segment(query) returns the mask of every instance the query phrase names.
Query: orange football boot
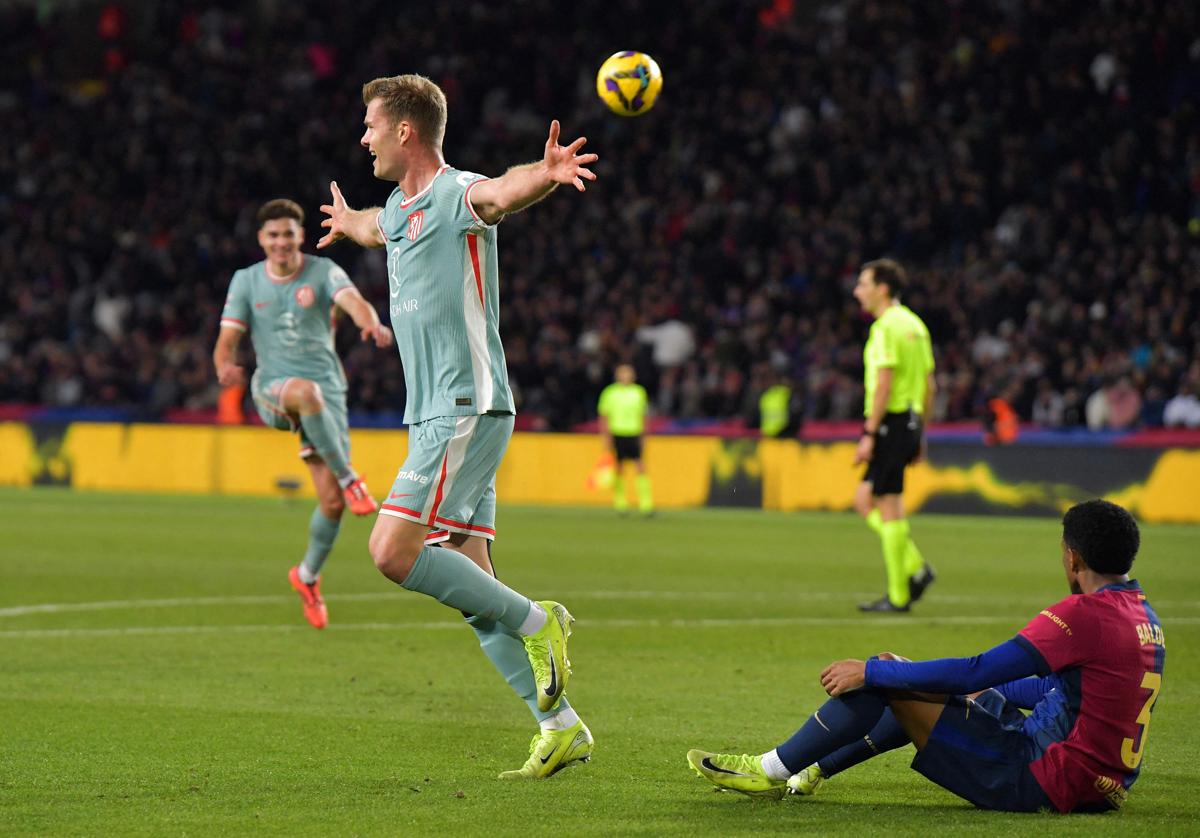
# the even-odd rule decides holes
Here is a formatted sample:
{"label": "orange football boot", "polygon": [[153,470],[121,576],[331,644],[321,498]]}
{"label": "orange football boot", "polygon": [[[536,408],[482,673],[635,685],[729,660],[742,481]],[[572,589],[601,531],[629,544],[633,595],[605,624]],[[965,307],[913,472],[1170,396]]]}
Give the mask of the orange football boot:
{"label": "orange football boot", "polygon": [[345,500],[351,512],[356,515],[361,516],[372,514],[378,511],[378,505],[370,494],[363,478],[359,477],[343,490]]}
{"label": "orange football boot", "polygon": [[304,616],[311,625],[318,629],[323,629],[328,623],[327,609],[320,592],[319,579],[310,585],[303,582],[299,574],[299,566],[290,569],[288,577],[292,586],[297,592],[302,600]]}

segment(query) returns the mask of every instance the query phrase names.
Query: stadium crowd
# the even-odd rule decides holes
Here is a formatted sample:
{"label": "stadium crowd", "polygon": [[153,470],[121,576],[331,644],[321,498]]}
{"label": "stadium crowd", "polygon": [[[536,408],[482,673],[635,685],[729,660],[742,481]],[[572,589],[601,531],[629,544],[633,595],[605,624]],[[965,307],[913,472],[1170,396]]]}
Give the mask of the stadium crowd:
{"label": "stadium crowd", "polygon": [[[748,416],[765,386],[784,379],[801,389],[807,419],[849,419],[861,412],[861,348],[868,324],[849,293],[861,262],[887,254],[907,263],[916,281],[906,300],[931,327],[939,367],[935,420],[977,419],[991,399],[1004,398],[1022,419],[1050,427],[1116,428],[1200,423],[1200,6],[1188,0],[1108,0],[891,3],[835,0],[810,13],[804,3],[691,0],[680,14],[623,0],[571,4],[447,2],[422,6],[419,22],[381,0],[352,3],[331,16],[314,2],[15,4],[0,8],[0,113],[7,126],[0,156],[0,402],[127,407],[146,419],[214,405],[218,392],[209,357],[231,272],[258,259],[253,213],[267,198],[291,196],[307,207],[310,244],[333,178],[355,206],[382,204],[387,195],[359,145],[362,82],[412,70],[437,79],[450,97],[449,163],[490,175],[538,156],[551,116],[601,155],[598,181],[582,196],[553,196],[501,228],[502,331],[520,410],[554,430],[587,421],[617,361],[634,361],[659,413],[683,419]],[[628,47],[650,51],[664,68],[665,88],[655,111],[630,121],[608,114],[592,91],[594,71],[607,54]],[[352,411],[399,412],[405,394],[397,356],[358,348],[344,330]],[[382,255],[335,247],[330,253],[382,311],[388,295]]]}

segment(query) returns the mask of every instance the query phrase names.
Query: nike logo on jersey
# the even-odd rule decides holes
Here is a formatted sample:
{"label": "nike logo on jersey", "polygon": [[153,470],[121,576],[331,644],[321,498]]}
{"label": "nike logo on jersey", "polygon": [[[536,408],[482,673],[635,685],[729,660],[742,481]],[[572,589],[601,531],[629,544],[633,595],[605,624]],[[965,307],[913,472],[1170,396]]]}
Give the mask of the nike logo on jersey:
{"label": "nike logo on jersey", "polygon": [[412,493],[393,493],[389,495],[389,499],[395,499],[412,496]]}
{"label": "nike logo on jersey", "polygon": [[256,309],[260,309],[270,305],[270,301],[265,301],[263,302],[256,302],[254,305]]}

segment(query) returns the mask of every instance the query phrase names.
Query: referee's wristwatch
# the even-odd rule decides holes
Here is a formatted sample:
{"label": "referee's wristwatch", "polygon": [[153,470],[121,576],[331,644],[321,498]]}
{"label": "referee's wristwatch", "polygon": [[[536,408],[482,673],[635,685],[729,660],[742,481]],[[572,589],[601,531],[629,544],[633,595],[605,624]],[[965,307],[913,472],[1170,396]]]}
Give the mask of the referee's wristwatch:
{"label": "referee's wristwatch", "polygon": [[861,437],[875,437],[877,432],[869,429],[867,423],[863,424]]}

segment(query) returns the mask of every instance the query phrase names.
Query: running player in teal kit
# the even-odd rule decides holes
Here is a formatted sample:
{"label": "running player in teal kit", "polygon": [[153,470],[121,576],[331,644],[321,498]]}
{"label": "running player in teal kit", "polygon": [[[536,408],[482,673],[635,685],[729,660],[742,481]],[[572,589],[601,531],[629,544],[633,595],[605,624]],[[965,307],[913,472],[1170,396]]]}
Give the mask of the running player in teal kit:
{"label": "running player in teal kit", "polygon": [[514,426],[514,404],[498,327],[497,225],[503,217],[543,198],[561,184],[573,184],[580,192],[596,176],[585,167],[597,155],[578,153],[585,139],[560,147],[558,121],[552,122],[542,161],[513,168],[494,180],[450,167],[441,154],[448,107],[442,90],[426,77],[407,75],[377,79],[363,86],[366,129],[360,143],[372,153],[375,177],[398,183],[383,209],[350,210],[334,182],[319,249],[345,237],[367,247],[386,247],[391,299],[390,310],[407,386],[408,455],[381,510],[368,545],[375,564],[385,576],[408,589],[424,593],[464,613],[486,655],[540,722],[523,767],[500,774],[503,779],[543,778],[592,755],[593,737],[563,694],[570,672],[566,648],[573,618],[561,604],[551,601],[534,602],[504,585],[495,576],[490,547],[495,535],[495,476]]}
{"label": "running player in teal kit", "polygon": [[235,273],[229,287],[213,358],[221,386],[244,384],[244,369],[236,364],[236,350],[244,333],[249,329],[258,364],[251,381],[251,393],[261,418],[270,427],[300,433],[300,456],[308,465],[319,502],[310,519],[308,546],[303,560],[289,571],[289,580],[301,599],[306,619],[316,628],[324,628],[329,618],[320,590],[319,573],[336,539],[345,505],[358,515],[372,514],[378,508],[366,486],[350,465],[345,373],[334,349],[332,308],[345,311],[360,330],[363,340],[373,339],[379,348],[391,346],[392,334],[353,285],[345,271],[328,258],[302,254],[304,212],[299,205],[289,199],[275,199],[260,207],[258,240],[266,259]]}

